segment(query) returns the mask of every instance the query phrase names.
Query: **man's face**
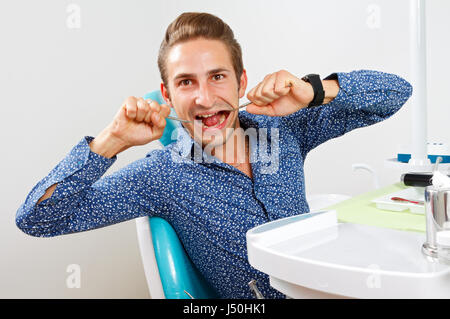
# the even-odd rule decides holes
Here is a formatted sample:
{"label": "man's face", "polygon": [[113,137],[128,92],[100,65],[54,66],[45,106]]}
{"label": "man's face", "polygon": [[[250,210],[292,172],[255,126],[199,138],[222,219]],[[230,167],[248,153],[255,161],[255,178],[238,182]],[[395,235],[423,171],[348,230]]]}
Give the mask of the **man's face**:
{"label": "man's face", "polygon": [[238,112],[229,112],[234,108],[238,108],[239,98],[244,96],[247,83],[246,71],[244,71],[238,84],[229,52],[224,43],[217,40],[209,40],[200,38],[175,45],[170,51],[166,60],[168,89],[162,85],[162,93],[170,107],[174,107],[179,118],[196,122],[194,123],[183,123],[184,126],[196,140],[204,146],[211,143],[215,146],[223,145],[233,133],[232,128],[239,127]]}

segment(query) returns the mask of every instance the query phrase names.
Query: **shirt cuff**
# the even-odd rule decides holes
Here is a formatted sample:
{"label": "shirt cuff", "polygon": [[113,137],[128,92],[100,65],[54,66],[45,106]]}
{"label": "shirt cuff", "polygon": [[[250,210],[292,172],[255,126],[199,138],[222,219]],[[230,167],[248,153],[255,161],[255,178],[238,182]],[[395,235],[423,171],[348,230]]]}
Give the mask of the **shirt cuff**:
{"label": "shirt cuff", "polygon": [[348,92],[349,86],[351,82],[346,78],[345,73],[333,73],[323,79],[324,80],[337,80],[339,85],[339,89],[338,93],[335,98],[328,103],[327,104],[323,104],[323,106],[327,106],[342,105],[348,98]]}

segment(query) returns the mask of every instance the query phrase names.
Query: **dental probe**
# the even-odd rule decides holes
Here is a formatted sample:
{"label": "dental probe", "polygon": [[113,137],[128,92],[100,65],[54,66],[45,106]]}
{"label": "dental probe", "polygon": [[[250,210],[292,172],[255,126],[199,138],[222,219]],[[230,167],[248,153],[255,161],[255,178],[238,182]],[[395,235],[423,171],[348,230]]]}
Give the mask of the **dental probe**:
{"label": "dental probe", "polygon": [[[182,122],[189,123],[193,123],[193,121],[185,120],[176,117],[168,116],[166,118]],[[251,104],[253,102],[247,102],[241,105],[237,108],[233,108],[233,110],[229,112],[237,111]],[[289,83],[285,86],[288,87],[292,87],[292,83]]]}
{"label": "dental probe", "polygon": [[[165,117],[172,120],[174,120],[187,123],[193,123],[193,121],[185,120],[175,117],[171,116],[170,116]],[[233,108],[233,110],[229,112],[231,112],[236,111],[247,106],[248,105],[252,103],[253,102],[247,102],[243,104],[237,108]]]}

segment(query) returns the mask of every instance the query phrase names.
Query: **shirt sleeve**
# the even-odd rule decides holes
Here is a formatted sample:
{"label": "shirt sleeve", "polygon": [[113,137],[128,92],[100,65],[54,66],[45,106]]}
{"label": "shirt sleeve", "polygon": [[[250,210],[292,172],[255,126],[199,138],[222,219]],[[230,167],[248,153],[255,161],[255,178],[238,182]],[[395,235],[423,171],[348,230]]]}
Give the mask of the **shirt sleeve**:
{"label": "shirt sleeve", "polygon": [[[152,169],[152,156],[136,161],[109,176],[101,177],[116,160],[116,157],[109,159],[95,153],[90,150],[89,144],[93,137],[84,137],[53,170],[32,189],[16,213],[16,225],[27,234],[39,237],[49,237],[99,228],[134,218],[147,215],[158,215],[164,205],[163,193],[157,191],[162,178],[158,176],[158,172]],[[59,183],[51,197],[36,204],[48,188],[55,183]]]}
{"label": "shirt sleeve", "polygon": [[338,94],[332,101],[319,107],[307,108],[302,109],[288,116],[282,118],[282,122],[292,131],[299,143],[304,157],[311,150],[330,139],[338,137],[354,129],[374,124],[390,117],[404,105],[412,93],[412,86],[404,79],[396,75],[378,71],[360,70],[347,73],[335,73],[324,79],[337,79],[340,87]]}

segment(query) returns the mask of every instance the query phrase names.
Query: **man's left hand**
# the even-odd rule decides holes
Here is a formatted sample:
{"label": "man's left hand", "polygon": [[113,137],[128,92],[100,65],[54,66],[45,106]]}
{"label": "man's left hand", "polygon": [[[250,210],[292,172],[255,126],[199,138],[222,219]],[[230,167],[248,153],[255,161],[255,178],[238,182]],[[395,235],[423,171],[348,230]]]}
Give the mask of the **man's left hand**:
{"label": "man's left hand", "polygon": [[248,93],[247,97],[252,104],[248,105],[246,109],[249,113],[273,116],[285,116],[296,112],[300,109],[308,106],[314,97],[314,92],[311,84],[300,79],[285,70],[280,71],[267,75],[262,82],[261,82]]}

